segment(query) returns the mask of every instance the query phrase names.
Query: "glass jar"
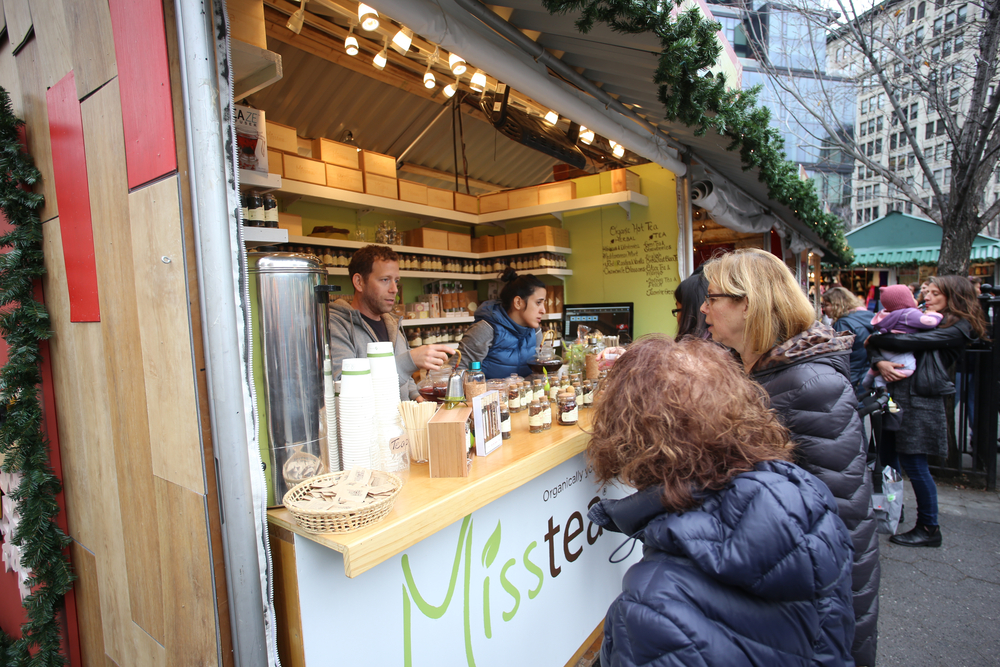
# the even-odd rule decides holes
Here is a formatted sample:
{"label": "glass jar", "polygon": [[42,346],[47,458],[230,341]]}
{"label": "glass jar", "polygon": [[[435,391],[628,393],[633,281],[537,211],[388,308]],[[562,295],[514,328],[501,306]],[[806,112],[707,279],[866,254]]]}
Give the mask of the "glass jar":
{"label": "glass jar", "polygon": [[575,425],[578,420],[578,411],[575,392],[570,391],[558,393],[558,401],[559,425]]}
{"label": "glass jar", "polygon": [[583,391],[581,382],[579,380],[572,382],[572,388],[575,394],[578,406],[582,406],[583,400]]}
{"label": "glass jar", "polygon": [[548,398],[544,394],[539,402],[542,414],[542,418],[543,430],[547,430],[551,428],[552,422],[552,417],[551,404]]}
{"label": "glass jar", "polygon": [[540,400],[545,394],[543,383],[543,379],[533,379],[532,382],[532,400]]}
{"label": "glass jar", "polygon": [[508,404],[510,413],[519,413],[522,409],[520,377],[515,374],[510,377],[508,384]]}
{"label": "glass jar", "polygon": [[481,362],[474,361],[470,363],[470,367],[464,376],[464,388],[466,401],[470,401],[477,396],[484,394],[487,390],[487,386],[485,374],[481,371]]}
{"label": "glass jar", "polygon": [[500,426],[501,435],[503,439],[509,439],[511,436],[511,422],[508,401],[508,382],[504,379],[487,380],[487,391],[497,391],[499,396]]}
{"label": "glass jar", "polygon": [[586,409],[593,407],[594,392],[593,394],[594,389],[593,384],[590,380],[584,380],[582,387],[583,392],[582,407]]}
{"label": "glass jar", "polygon": [[544,429],[543,422],[542,409],[539,400],[532,400],[529,405],[529,433],[539,433]]}

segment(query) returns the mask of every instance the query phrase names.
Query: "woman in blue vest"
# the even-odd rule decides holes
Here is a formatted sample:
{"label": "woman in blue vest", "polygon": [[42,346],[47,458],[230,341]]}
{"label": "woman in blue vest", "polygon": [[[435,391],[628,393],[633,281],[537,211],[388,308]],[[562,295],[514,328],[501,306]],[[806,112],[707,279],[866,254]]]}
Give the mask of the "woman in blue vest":
{"label": "woman in blue vest", "polygon": [[546,289],[544,283],[532,274],[520,276],[512,269],[508,267],[501,276],[501,280],[506,283],[500,294],[500,299],[486,301],[475,312],[475,322],[464,334],[459,348],[462,354],[460,367],[464,368],[474,361],[480,361],[482,369],[487,378],[505,378],[515,373],[523,377],[530,375],[531,371],[527,364],[534,356],[541,339],[541,322],[545,312]]}

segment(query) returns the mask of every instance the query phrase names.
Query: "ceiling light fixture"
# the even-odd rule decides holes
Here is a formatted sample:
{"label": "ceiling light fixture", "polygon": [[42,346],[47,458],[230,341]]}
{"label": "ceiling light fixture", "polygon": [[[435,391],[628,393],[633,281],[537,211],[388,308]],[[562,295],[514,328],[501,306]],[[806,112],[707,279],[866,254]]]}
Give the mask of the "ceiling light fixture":
{"label": "ceiling light fixture", "polygon": [[296,34],[300,34],[303,26],[306,0],[302,0],[299,9],[295,10],[289,18],[288,22],[286,24],[286,28],[290,30]]}
{"label": "ceiling light fixture", "polygon": [[358,15],[359,21],[363,29],[367,31],[375,31],[379,26],[379,15],[376,10],[363,3],[359,3],[358,8]]}
{"label": "ceiling light fixture", "polygon": [[455,53],[451,53],[449,57],[449,67],[454,75],[457,77],[465,73],[467,69],[467,63],[462,57]]}
{"label": "ceiling light fixture", "polygon": [[423,83],[425,88],[430,89],[434,88],[436,84],[436,79],[434,74],[430,68],[430,64],[428,64],[427,68],[423,76]]}
{"label": "ceiling light fixture", "polygon": [[407,28],[401,26],[399,30],[394,36],[392,40],[392,47],[398,52],[403,55],[407,54],[412,43],[412,39],[413,35],[412,31]]}
{"label": "ceiling light fixture", "polygon": [[450,83],[443,88],[443,92],[446,98],[450,98],[454,96],[457,91],[457,89],[460,81],[456,80]]}
{"label": "ceiling light fixture", "polygon": [[590,130],[584,126],[580,126],[580,139],[583,143],[587,145],[591,145],[595,138],[595,134],[593,130]]}
{"label": "ceiling light fixture", "polygon": [[379,71],[383,70],[387,62],[387,47],[388,39],[386,38],[384,42],[383,48],[373,59],[373,64]]}
{"label": "ceiling light fixture", "polygon": [[486,74],[480,69],[478,69],[473,75],[470,82],[470,86],[474,92],[481,92],[485,89],[486,83]]}
{"label": "ceiling light fixture", "polygon": [[549,110],[544,117],[545,122],[550,125],[555,125],[559,120],[559,114],[554,111]]}
{"label": "ceiling light fixture", "polygon": [[359,45],[357,39],[353,34],[354,26],[353,22],[350,27],[349,32],[345,39],[344,46],[346,53],[351,56],[356,56],[359,51]]}
{"label": "ceiling light fixture", "polygon": [[613,150],[612,151],[613,156],[617,158],[622,158],[624,154],[625,150],[623,146],[613,141],[610,141]]}

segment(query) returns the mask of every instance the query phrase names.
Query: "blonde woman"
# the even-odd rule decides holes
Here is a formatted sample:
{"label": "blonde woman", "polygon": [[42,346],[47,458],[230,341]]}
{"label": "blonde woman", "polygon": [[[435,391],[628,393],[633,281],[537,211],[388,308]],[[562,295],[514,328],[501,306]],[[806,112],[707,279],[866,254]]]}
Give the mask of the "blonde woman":
{"label": "blonde woman", "polygon": [[853,591],[856,631],[852,653],[858,667],[875,664],[877,631],[879,571],[876,525],[870,506],[871,481],[866,462],[866,443],[856,409],[857,400],[850,380],[850,356],[855,336],[849,333],[839,333],[816,320],[813,308],[785,264],[770,253],[755,249],[743,249],[709,260],[703,269],[710,286],[702,308],[712,339],[733,350],[749,377],[762,385],[770,396],[771,404],[796,445],[795,461],[825,483],[837,499],[840,515],[851,534],[854,547]]}

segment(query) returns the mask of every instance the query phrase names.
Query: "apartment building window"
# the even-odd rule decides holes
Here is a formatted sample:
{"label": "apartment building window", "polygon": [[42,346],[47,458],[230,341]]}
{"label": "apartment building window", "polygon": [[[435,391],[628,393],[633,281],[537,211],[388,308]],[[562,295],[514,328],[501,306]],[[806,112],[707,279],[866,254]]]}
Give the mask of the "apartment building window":
{"label": "apartment building window", "polygon": [[954,106],[958,104],[960,95],[960,89],[957,87],[951,89],[949,97],[949,106]]}
{"label": "apartment building window", "polygon": [[940,35],[943,31],[944,20],[942,16],[935,19],[933,26],[933,35],[935,36]]}
{"label": "apartment building window", "polygon": [[907,157],[907,167],[911,167],[915,166],[916,162],[914,153],[910,153]]}
{"label": "apartment building window", "polygon": [[952,12],[948,12],[945,16],[945,30],[951,30],[955,25],[956,14],[953,10]]}
{"label": "apartment building window", "polygon": [[914,33],[915,45],[921,45],[924,39],[925,29],[922,27],[918,27]]}
{"label": "apartment building window", "polygon": [[907,25],[911,24],[915,21],[916,17],[916,11],[915,7],[910,7],[907,14]]}
{"label": "apartment building window", "polygon": [[946,58],[951,55],[952,51],[952,41],[949,39],[944,41],[941,45],[942,49],[942,57]]}
{"label": "apartment building window", "polygon": [[938,169],[933,171],[933,178],[936,183],[940,186],[942,183],[941,179],[942,173],[942,169]]}
{"label": "apartment building window", "polygon": [[870,134],[874,134],[876,129],[875,123],[875,119],[870,119],[868,122],[868,133]]}
{"label": "apartment building window", "polygon": [[962,5],[957,11],[957,26],[965,23],[967,19],[967,5]]}
{"label": "apartment building window", "polygon": [[951,167],[945,167],[943,176],[944,180],[944,183],[949,185],[949,190],[951,181],[952,171]]}
{"label": "apartment building window", "polygon": [[938,61],[941,57],[942,50],[941,45],[936,45],[932,47],[931,54],[931,61],[934,62]]}
{"label": "apartment building window", "polygon": [[874,142],[868,142],[865,147],[866,155],[866,156],[870,157],[873,156],[874,152]]}
{"label": "apartment building window", "polygon": [[914,33],[907,33],[904,38],[904,49],[908,51],[913,48],[914,44]]}
{"label": "apartment building window", "polygon": [[944,119],[938,119],[936,122],[936,134],[939,136],[945,134],[946,130]]}
{"label": "apartment building window", "polygon": [[924,2],[920,2],[917,8],[917,19],[921,19],[925,17],[926,3]]}
{"label": "apartment building window", "polygon": [[869,98],[864,98],[861,102],[861,114],[863,115],[868,113],[869,103]]}
{"label": "apartment building window", "polygon": [[882,154],[883,142],[883,138],[879,138],[875,140],[875,147],[874,151],[876,155]]}
{"label": "apartment building window", "polygon": [[[890,135],[890,139],[889,146],[890,151],[896,150],[897,146],[897,137],[898,135],[894,133]],[[893,160],[890,158],[890,166]]]}
{"label": "apartment building window", "polygon": [[897,167],[897,158],[891,155],[888,162],[888,168],[890,172],[895,172]]}
{"label": "apartment building window", "polygon": [[944,6],[945,2],[944,0],[935,0],[935,9],[940,9]]}
{"label": "apartment building window", "polygon": [[930,122],[925,125],[925,139],[930,139],[934,137],[934,122]]}
{"label": "apartment building window", "polygon": [[880,93],[877,97],[877,108],[880,109],[884,108],[885,100],[885,93]]}
{"label": "apartment building window", "polygon": [[918,115],[919,109],[919,102],[916,102],[912,104],[911,103],[909,112],[910,116],[910,120],[916,120]]}
{"label": "apartment building window", "polygon": [[943,159],[944,153],[944,143],[940,143],[935,146],[934,151],[934,159],[939,160]]}
{"label": "apartment building window", "polygon": [[878,116],[875,120],[876,126],[876,131],[881,132],[883,129],[883,118],[882,116]]}
{"label": "apartment building window", "polygon": [[959,34],[955,36],[954,45],[954,52],[957,53],[963,50],[964,46],[964,34]]}
{"label": "apartment building window", "polygon": [[909,215],[913,213],[913,206],[912,202],[907,201],[909,202],[905,202],[905,212],[908,216]]}
{"label": "apartment building window", "polygon": [[861,137],[863,137],[867,135],[867,123],[863,121],[862,121],[859,126],[859,133]]}

